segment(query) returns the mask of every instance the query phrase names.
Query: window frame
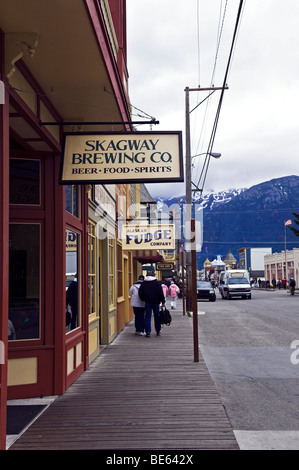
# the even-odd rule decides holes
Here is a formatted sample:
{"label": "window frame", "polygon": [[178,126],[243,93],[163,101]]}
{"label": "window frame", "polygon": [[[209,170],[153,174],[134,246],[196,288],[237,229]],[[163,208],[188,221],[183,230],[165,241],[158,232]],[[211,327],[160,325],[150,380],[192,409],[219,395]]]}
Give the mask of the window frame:
{"label": "window frame", "polygon": [[109,236],[108,239],[108,264],[109,268],[108,281],[108,301],[109,311],[110,311],[116,307],[116,286],[115,277],[116,273],[115,262],[115,248],[116,242],[114,237]]}

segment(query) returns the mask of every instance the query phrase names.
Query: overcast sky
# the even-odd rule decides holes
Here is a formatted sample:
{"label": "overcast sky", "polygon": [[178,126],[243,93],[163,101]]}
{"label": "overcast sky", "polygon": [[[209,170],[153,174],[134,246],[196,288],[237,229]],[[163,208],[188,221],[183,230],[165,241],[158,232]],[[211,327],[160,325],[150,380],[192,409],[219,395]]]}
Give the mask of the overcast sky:
{"label": "overcast sky", "polygon": [[[298,173],[299,137],[299,29],[299,0],[248,0],[243,4],[242,15],[227,82],[229,89],[225,90],[212,151],[222,153],[221,159],[211,159],[203,190],[223,190],[233,188],[249,187],[270,179]],[[153,131],[179,130],[183,132],[183,141],[185,150],[185,88],[222,86],[228,62],[240,1],[234,0],[127,0],[127,19],[129,92],[132,105],[157,119],[161,123],[152,127]],[[192,156],[208,150],[221,92],[217,90],[191,113],[191,152]],[[185,191],[184,183],[170,184],[147,184],[152,196],[182,195]],[[197,185],[205,156],[199,156],[194,159],[195,166],[192,172],[192,181]],[[207,97],[210,92],[190,92],[190,110]],[[133,107],[133,119],[140,119]],[[140,126],[138,130],[148,130],[148,126]],[[216,66],[214,71],[217,50]]]}

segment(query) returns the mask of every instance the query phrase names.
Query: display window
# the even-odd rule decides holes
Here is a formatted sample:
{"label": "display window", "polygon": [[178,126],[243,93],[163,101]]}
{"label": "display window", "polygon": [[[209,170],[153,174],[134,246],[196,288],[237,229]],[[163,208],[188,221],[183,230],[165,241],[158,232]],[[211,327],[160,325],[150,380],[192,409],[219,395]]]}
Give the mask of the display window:
{"label": "display window", "polygon": [[115,239],[110,237],[109,238],[109,281],[108,286],[109,290],[108,295],[109,293],[109,308],[110,310],[114,308],[115,308],[116,303],[115,282]]}
{"label": "display window", "polygon": [[98,308],[97,303],[98,288],[97,287],[98,282],[97,275],[97,263],[96,230],[96,226],[93,222],[89,221],[88,246],[88,314],[96,316]]}
{"label": "display window", "polygon": [[38,160],[11,158],[10,161],[10,192],[9,201],[11,205],[18,205],[37,206],[41,205],[41,191],[40,184],[41,180],[40,173],[40,161]]}
{"label": "display window", "polygon": [[66,209],[69,213],[78,218],[80,218],[80,186],[76,185],[66,185]]}
{"label": "display window", "polygon": [[37,223],[11,223],[9,230],[9,323],[8,340],[31,340],[40,338],[41,298],[40,278],[41,266],[41,226]]}
{"label": "display window", "polygon": [[80,276],[80,234],[75,231],[70,229],[66,229],[66,302],[66,331],[67,333],[81,326],[81,299]]}
{"label": "display window", "polygon": [[118,243],[117,244],[117,297],[121,299],[124,295],[124,282],[123,275],[124,271],[123,260],[123,254],[122,245]]}

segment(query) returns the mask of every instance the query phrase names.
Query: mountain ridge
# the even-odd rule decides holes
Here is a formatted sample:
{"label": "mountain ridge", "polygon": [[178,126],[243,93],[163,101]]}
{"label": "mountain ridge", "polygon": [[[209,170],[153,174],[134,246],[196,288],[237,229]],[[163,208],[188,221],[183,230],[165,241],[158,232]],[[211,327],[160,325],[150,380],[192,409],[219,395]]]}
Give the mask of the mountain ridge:
{"label": "mountain ridge", "polygon": [[[299,213],[299,176],[291,175],[259,183],[249,188],[233,189],[216,193],[210,191],[202,195],[200,202],[198,197],[193,197],[197,210],[203,209],[203,242],[201,252],[197,253],[199,269],[207,258],[211,261],[219,255],[224,259],[230,250],[239,262],[239,249],[243,248],[264,247],[271,247],[273,253],[284,250],[285,220],[293,218],[292,212]],[[292,231],[287,229],[287,250],[299,247],[299,240]],[[177,203],[181,201],[183,197],[173,197],[168,199],[158,198],[157,203],[159,208],[159,203],[164,205]]]}

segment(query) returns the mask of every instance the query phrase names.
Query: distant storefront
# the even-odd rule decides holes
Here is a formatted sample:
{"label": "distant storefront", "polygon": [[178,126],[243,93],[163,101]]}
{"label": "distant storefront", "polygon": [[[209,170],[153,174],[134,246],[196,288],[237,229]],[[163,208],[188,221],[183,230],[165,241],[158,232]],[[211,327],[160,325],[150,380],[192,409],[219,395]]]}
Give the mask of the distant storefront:
{"label": "distant storefront", "polygon": [[243,248],[239,250],[239,264],[241,269],[245,269],[249,271],[251,279],[259,279],[264,280],[265,278],[264,263],[264,259],[266,255],[272,255],[272,248],[266,247],[261,248]]}
{"label": "distant storefront", "polygon": [[288,282],[290,278],[294,278],[298,287],[299,283],[299,248],[295,248],[291,250],[284,251],[270,255],[265,256],[264,262],[265,264],[265,278],[271,283],[274,278],[276,281],[285,279]]}

